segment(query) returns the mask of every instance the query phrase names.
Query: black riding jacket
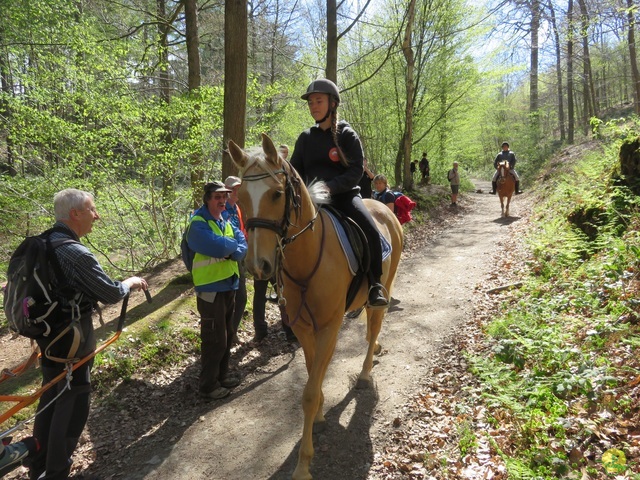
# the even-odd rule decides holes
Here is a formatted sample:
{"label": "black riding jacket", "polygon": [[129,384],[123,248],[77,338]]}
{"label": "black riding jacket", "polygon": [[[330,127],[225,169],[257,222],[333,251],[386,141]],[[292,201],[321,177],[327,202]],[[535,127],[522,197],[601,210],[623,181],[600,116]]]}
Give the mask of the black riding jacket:
{"label": "black riding jacket", "polygon": [[330,129],[324,131],[316,125],[301,133],[296,142],[291,159],[291,163],[301,176],[307,185],[314,180],[321,180],[326,183],[332,195],[350,192],[356,195],[359,191],[359,182],[364,172],[363,151],[361,143],[357,134],[347,122],[341,121],[337,125],[339,145],[348,162],[348,167],[343,166],[337,155],[336,148]]}
{"label": "black riding jacket", "polygon": [[508,151],[503,151],[499,152],[494,161],[494,168],[498,169],[498,164],[502,161],[507,160],[509,163],[510,169],[514,169],[517,161],[515,154],[510,150],[506,150]]}

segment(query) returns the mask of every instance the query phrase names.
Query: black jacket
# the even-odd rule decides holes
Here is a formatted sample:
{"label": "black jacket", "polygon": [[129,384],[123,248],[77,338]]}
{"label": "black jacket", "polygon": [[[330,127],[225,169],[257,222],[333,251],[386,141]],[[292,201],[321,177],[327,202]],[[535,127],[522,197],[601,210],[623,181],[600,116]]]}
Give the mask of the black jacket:
{"label": "black jacket", "polygon": [[337,155],[336,146],[332,137],[331,130],[323,130],[316,125],[301,133],[296,142],[291,159],[291,163],[301,176],[307,185],[314,180],[321,180],[326,183],[332,195],[350,192],[356,194],[360,191],[358,185],[364,172],[363,151],[358,135],[347,122],[341,120],[338,124],[338,140],[340,147],[348,162],[348,167],[344,166]]}

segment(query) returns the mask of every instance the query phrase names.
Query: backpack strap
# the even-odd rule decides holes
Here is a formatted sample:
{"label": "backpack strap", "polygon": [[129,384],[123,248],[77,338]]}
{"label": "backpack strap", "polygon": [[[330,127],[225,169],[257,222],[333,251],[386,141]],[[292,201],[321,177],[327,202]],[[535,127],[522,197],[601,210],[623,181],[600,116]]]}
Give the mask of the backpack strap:
{"label": "backpack strap", "polygon": [[[80,360],[76,355],[83,340],[83,335],[80,326],[80,319],[81,315],[80,306],[80,302],[83,296],[82,292],[77,292],[73,297],[68,299],[72,318],[71,323],[60,332],[56,336],[46,347],[44,354],[47,358],[53,361],[63,363],[70,362],[75,363]],[[65,277],[58,259],[54,251],[58,247],[65,244],[80,243],[71,237],[52,241],[50,237],[51,233],[56,232],[68,234],[65,229],[58,227],[53,227],[42,234],[46,236],[48,258],[53,268],[56,280],[59,282],[64,282]],[[69,332],[73,332],[72,342],[66,357],[57,357],[51,354],[51,349],[53,345],[68,334]],[[60,283],[62,284],[55,287],[59,289],[61,285],[69,285]]]}

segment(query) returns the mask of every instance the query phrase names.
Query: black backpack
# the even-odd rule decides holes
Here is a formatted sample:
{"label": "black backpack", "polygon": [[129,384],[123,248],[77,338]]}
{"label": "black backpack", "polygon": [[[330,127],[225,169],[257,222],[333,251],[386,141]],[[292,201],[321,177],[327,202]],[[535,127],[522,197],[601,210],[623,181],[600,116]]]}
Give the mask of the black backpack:
{"label": "black backpack", "polygon": [[56,324],[67,316],[61,314],[63,308],[73,307],[79,301],[80,293],[75,291],[64,282],[64,276],[54,251],[56,247],[69,243],[80,243],[70,237],[51,241],[50,234],[55,231],[67,232],[65,230],[52,228],[36,236],[27,237],[18,247],[11,257],[7,273],[7,283],[4,289],[3,308],[10,330],[20,335],[33,339],[47,338],[52,334],[58,334],[61,328],[68,326]]}

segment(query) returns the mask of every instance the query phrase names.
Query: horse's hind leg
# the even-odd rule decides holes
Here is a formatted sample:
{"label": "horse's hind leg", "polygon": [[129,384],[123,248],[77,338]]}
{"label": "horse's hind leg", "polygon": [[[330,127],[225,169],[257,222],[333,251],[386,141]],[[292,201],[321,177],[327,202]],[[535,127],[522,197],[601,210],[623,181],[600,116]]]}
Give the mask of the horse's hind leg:
{"label": "horse's hind leg", "polygon": [[357,381],[356,388],[362,389],[371,386],[372,382],[371,373],[373,366],[373,356],[381,351],[381,347],[377,341],[381,328],[383,318],[386,310],[367,310],[367,335],[368,347],[362,369]]}

